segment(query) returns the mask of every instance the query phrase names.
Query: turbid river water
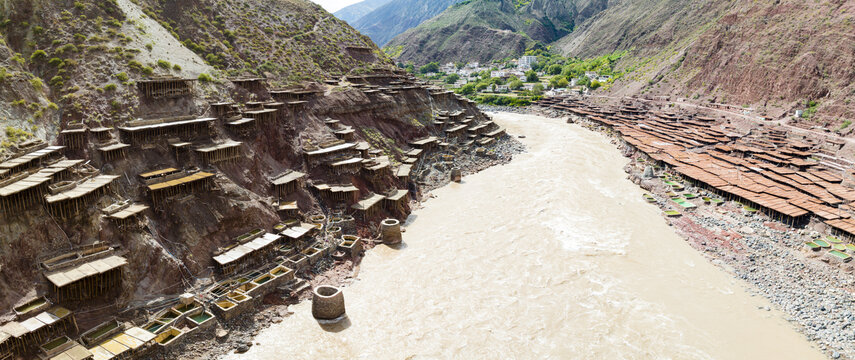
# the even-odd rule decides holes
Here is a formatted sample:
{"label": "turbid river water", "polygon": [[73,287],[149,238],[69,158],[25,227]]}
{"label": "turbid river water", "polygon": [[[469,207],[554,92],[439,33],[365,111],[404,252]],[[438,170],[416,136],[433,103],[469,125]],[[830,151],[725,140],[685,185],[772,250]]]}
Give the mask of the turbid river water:
{"label": "turbid river water", "polygon": [[542,359],[821,359],[825,356],[794,329],[779,312],[757,309],[771,305],[759,296],[751,297],[743,284],[702,257],[671,230],[656,207],[643,202],[640,189],[627,180],[622,168],[628,162],[605,137],[556,119],[510,114],[495,114],[496,121],[515,135],[524,135],[529,152],[516,157],[510,164],[492,168],[433,192],[437,195],[411,216],[404,235],[405,247],[397,250],[381,245],[367,254],[356,282],[344,289],[349,319],[343,325],[324,329],[312,318],[310,301],[291,307],[295,314],[261,332],[248,354],[230,355],[225,359]]}

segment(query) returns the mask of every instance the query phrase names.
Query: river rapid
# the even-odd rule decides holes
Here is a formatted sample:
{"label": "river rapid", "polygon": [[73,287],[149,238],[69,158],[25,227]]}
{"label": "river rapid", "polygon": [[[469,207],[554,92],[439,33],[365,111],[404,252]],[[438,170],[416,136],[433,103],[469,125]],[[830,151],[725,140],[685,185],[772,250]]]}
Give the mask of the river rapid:
{"label": "river rapid", "polygon": [[514,135],[523,135],[528,152],[517,156],[510,164],[491,168],[432,192],[437,197],[429,200],[407,220],[403,248],[375,247],[363,260],[357,281],[343,289],[349,318],[339,325],[322,327],[311,317],[311,301],[292,306],[293,315],[261,332],[248,353],[227,355],[223,359],[547,359],[822,359],[826,357],[783,319],[783,313],[759,309],[773,306],[763,298],[749,295],[744,284],[713,264],[679,238],[660,215],[660,209],[643,201],[642,190],[627,180],[622,168],[628,162],[606,137],[557,119],[497,112],[493,119]]}

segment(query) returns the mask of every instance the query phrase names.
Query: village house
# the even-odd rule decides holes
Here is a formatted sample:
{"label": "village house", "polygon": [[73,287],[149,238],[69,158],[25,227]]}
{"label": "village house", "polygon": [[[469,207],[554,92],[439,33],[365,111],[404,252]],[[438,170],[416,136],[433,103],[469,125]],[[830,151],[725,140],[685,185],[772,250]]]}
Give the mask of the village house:
{"label": "village house", "polygon": [[531,69],[536,63],[537,65],[537,57],[535,56],[523,56],[519,58],[518,63],[518,68],[521,69]]}

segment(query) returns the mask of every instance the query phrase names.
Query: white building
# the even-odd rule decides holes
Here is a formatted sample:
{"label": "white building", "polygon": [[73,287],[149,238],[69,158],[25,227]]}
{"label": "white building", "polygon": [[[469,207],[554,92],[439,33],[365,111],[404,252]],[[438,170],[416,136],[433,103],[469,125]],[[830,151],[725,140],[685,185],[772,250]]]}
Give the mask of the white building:
{"label": "white building", "polygon": [[508,76],[506,71],[491,71],[491,77],[494,78],[504,78]]}
{"label": "white building", "polygon": [[523,57],[519,58],[518,65],[519,68],[531,69],[533,65],[537,64],[537,57],[535,56],[521,56]]}
{"label": "white building", "polygon": [[464,79],[461,79],[459,80],[453,84],[453,87],[456,88],[460,88],[467,84],[468,84],[468,80]]}
{"label": "white building", "polygon": [[456,72],[457,68],[455,64],[450,62],[440,67],[440,71],[446,73],[451,73]]}
{"label": "white building", "polygon": [[605,83],[611,80],[612,78],[611,76],[607,75],[602,75],[597,78],[597,80],[601,83]]}
{"label": "white building", "polygon": [[465,68],[470,69],[478,69],[480,65],[480,63],[478,62],[471,62],[466,64]]}
{"label": "white building", "polygon": [[508,85],[497,85],[495,91],[497,93],[505,93],[510,92],[510,89]]}
{"label": "white building", "polygon": [[598,78],[599,76],[599,74],[595,72],[589,71],[587,72],[585,72],[585,77],[589,78],[590,80],[594,80]]}

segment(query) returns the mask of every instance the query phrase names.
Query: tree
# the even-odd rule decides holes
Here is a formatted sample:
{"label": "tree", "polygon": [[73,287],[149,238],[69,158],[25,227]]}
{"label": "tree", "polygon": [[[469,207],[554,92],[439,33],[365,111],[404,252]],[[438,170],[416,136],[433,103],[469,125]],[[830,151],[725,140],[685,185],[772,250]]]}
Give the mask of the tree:
{"label": "tree", "polygon": [[457,82],[460,78],[458,74],[454,73],[449,75],[448,75],[445,80],[446,83],[449,84],[453,84]]}
{"label": "tree", "polygon": [[525,73],[526,77],[526,82],[532,83],[540,81],[536,71],[532,70],[530,70]]}
{"label": "tree", "polygon": [[554,76],[550,79],[549,84],[551,88],[563,88],[568,87],[569,83],[565,77],[561,76]]}
{"label": "tree", "polygon": [[532,95],[538,96],[543,94],[544,88],[545,87],[541,84],[536,84],[531,91]]}
{"label": "tree", "polygon": [[438,72],[440,67],[438,63],[436,62],[431,62],[419,68],[419,72],[422,74],[433,73]]}
{"label": "tree", "polygon": [[597,89],[597,88],[601,87],[602,84],[598,81],[597,80],[593,80],[590,85],[589,87],[593,90]]}
{"label": "tree", "polygon": [[475,85],[476,84],[470,83],[463,86],[459,89],[458,89],[457,93],[463,95],[470,95],[475,93],[476,92]]}
{"label": "tree", "polygon": [[509,88],[512,90],[518,90],[522,88],[523,88],[524,84],[522,81],[518,80],[515,80],[509,83]]}
{"label": "tree", "polygon": [[414,64],[410,63],[409,63],[403,68],[409,73],[414,74],[415,72],[415,68]]}
{"label": "tree", "polygon": [[555,64],[548,67],[547,72],[550,75],[557,75],[561,74],[562,70],[563,70],[562,66],[558,64]]}
{"label": "tree", "polygon": [[577,84],[583,86],[589,86],[591,82],[589,78],[587,76],[583,76],[578,79]]}

